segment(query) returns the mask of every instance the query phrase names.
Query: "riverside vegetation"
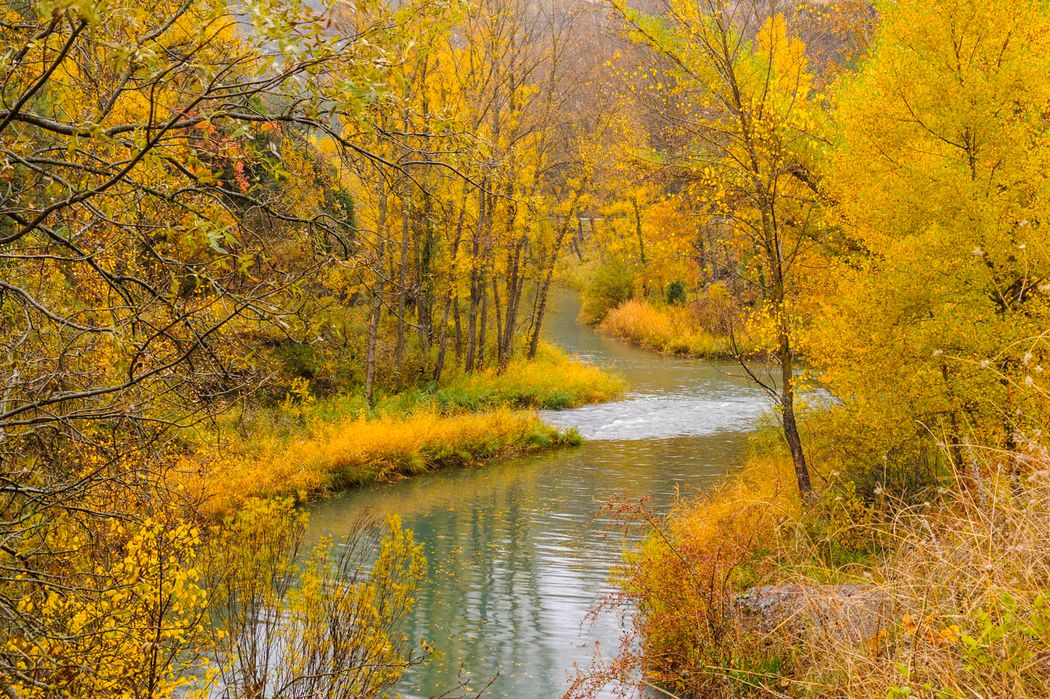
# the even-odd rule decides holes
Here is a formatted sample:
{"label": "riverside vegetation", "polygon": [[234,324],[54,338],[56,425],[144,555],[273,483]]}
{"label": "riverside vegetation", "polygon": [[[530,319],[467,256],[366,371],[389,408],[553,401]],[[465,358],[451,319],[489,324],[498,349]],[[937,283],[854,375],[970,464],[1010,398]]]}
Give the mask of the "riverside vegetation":
{"label": "riverside vegetation", "polygon": [[[813,3],[771,10],[768,3],[672,2],[653,13],[615,2],[625,33],[635,43],[618,57],[622,100],[633,127],[622,132],[622,148],[636,159],[616,162],[639,182],[638,206],[610,210],[590,241],[589,318],[608,332],[663,352],[728,352],[771,396],[775,409],[754,440],[742,472],[698,500],[681,500],[667,517],[636,503],[612,504],[611,511],[649,532],[644,545],[628,554],[618,576],[621,592],[609,601],[638,610],[618,655],[580,673],[569,694],[585,698],[611,686],[676,696],[925,697],[1045,697],[1050,686],[1050,459],[1047,452],[1050,404],[1044,373],[1050,354],[1050,238],[1046,235],[1050,153],[1049,7],[1033,2],[957,2]],[[716,330],[700,308],[722,286],[730,291],[729,323]],[[650,239],[665,247],[677,229],[693,268],[653,253]]]}
{"label": "riverside vegetation", "polygon": [[[580,673],[569,695],[652,689],[677,696],[1044,697],[1050,682],[1050,403],[1044,369],[1050,357],[1050,7],[1037,0],[836,2],[432,0],[303,3],[289,0],[13,0],[0,15],[0,685],[8,697],[384,696],[430,647],[402,632],[426,568],[421,548],[396,518],[362,523],[344,540],[304,549],[304,496],[577,441],[540,423],[534,410],[616,398],[623,382],[541,343],[552,284],[576,282],[586,318],[604,331],[663,353],[733,358],[773,405],[741,473],[699,500],[683,500],[666,516],[629,502],[609,507],[649,533],[616,577],[632,623],[619,655]],[[834,613],[837,586],[849,584],[880,601],[868,624]],[[757,616],[741,601],[772,588],[802,591],[791,615]]]}
{"label": "riverside vegetation", "polygon": [[616,397],[623,382],[541,345],[540,335],[557,258],[582,204],[589,175],[579,143],[588,121],[559,111],[579,85],[567,76],[590,59],[561,49],[574,17],[550,16],[526,2],[301,3],[282,0],[181,0],[148,4],[122,0],[18,0],[0,10],[0,463],[0,686],[9,697],[153,697],[181,695],[362,697],[387,693],[407,668],[426,659],[425,646],[399,632],[424,569],[420,548],[396,520],[359,526],[347,539],[302,551],[303,517],[295,501],[324,491],[576,441],[541,424],[534,410]]}

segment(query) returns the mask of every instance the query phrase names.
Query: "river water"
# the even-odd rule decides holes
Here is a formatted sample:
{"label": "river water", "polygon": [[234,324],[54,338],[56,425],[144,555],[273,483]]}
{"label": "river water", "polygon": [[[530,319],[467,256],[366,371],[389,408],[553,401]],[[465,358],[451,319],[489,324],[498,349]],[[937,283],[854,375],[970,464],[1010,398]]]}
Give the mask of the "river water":
{"label": "river water", "polygon": [[559,427],[577,426],[586,441],[582,446],[475,468],[434,472],[399,483],[364,488],[313,506],[309,538],[326,534],[339,538],[364,513],[397,513],[425,547],[429,569],[407,629],[410,638],[427,638],[441,655],[429,665],[409,671],[398,690],[406,697],[435,697],[456,686],[461,670],[474,688],[493,682],[485,695],[505,699],[538,699],[561,696],[578,665],[586,668],[595,653],[615,654],[621,634],[619,619],[610,613],[588,618],[597,600],[611,591],[610,572],[620,561],[626,542],[612,522],[596,514],[610,500],[649,498],[650,508],[666,508],[678,489],[685,495],[704,489],[741,463],[745,438],[766,406],[762,395],[741,378],[732,364],[662,357],[601,336],[577,322],[578,300],[569,292],[558,292],[544,330],[547,340],[582,358],[621,373],[631,386],[622,401],[570,410],[543,412],[544,419]]}

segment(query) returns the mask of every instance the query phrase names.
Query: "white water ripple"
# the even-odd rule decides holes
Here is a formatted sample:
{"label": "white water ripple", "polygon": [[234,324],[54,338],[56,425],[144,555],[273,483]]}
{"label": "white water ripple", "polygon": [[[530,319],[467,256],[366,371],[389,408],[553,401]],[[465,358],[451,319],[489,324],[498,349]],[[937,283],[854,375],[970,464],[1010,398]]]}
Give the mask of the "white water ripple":
{"label": "white water ripple", "polygon": [[756,396],[753,391],[736,393],[693,395],[672,394],[668,395],[636,394],[619,401],[567,410],[541,412],[541,417],[549,424],[562,429],[576,428],[585,439],[626,441],[709,435],[730,432],[743,432],[753,429],[756,421],[768,405]]}

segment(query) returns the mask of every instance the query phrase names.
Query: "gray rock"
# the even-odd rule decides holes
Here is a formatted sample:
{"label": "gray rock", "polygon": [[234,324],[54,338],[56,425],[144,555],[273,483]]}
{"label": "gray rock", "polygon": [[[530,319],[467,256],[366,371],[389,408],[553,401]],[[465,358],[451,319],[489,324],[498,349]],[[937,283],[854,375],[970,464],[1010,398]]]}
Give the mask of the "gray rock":
{"label": "gray rock", "polygon": [[870,639],[890,624],[893,610],[892,600],[885,592],[862,585],[846,585],[796,584],[792,583],[754,587],[737,597],[734,603],[734,610],[753,621],[759,629],[769,632],[782,631],[789,633],[821,633],[844,639],[859,641]]}

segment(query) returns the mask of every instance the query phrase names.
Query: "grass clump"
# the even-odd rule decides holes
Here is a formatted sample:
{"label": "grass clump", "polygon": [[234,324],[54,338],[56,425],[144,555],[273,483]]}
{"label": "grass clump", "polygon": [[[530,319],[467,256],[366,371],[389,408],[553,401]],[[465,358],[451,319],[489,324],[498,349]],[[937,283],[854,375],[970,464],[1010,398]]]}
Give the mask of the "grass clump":
{"label": "grass clump", "polygon": [[575,407],[590,403],[604,402],[622,397],[627,385],[623,379],[600,368],[570,357],[547,344],[541,344],[535,360],[517,358],[511,361],[503,372],[489,370],[471,375],[463,375],[437,394],[445,406],[457,403],[483,406],[506,405],[522,408],[555,409]]}
{"label": "grass clump", "polygon": [[648,349],[666,354],[702,358],[727,358],[734,355],[734,349],[728,336],[735,311],[724,285],[712,285],[696,302],[668,304],[655,303],[647,299],[632,299],[624,302],[609,311],[598,326],[600,331]]}
{"label": "grass clump", "polygon": [[370,419],[350,418],[336,422],[316,424],[299,436],[289,439],[276,437],[235,448],[193,464],[198,477],[192,479],[192,487],[204,498],[212,515],[227,512],[253,497],[319,493],[373,482],[395,480],[439,468],[471,465],[490,458],[511,456],[580,442],[575,431],[561,432],[544,424],[534,413],[502,408],[481,413],[449,416],[428,409],[408,416],[389,416]]}
{"label": "grass clump", "polygon": [[598,327],[600,331],[650,350],[666,354],[696,357],[726,357],[729,349],[725,340],[717,338],[696,324],[689,307],[679,306],[659,306],[644,300],[629,300],[610,311]]}

